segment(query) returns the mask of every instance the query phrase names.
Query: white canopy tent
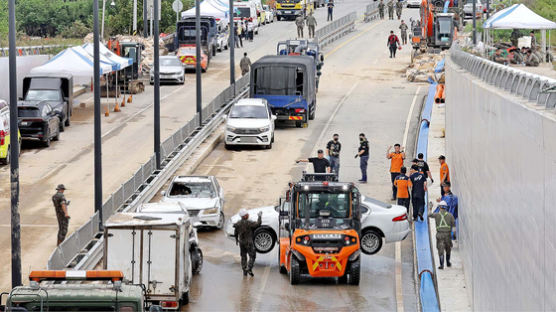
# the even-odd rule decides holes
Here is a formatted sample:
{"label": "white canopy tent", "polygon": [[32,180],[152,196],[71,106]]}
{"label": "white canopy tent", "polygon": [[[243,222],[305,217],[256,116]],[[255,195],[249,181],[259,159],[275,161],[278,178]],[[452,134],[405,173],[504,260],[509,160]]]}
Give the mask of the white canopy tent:
{"label": "white canopy tent", "polygon": [[[487,41],[488,41],[490,29],[518,29],[541,30],[541,47],[544,56],[546,53],[546,30],[556,29],[556,23],[545,18],[535,13],[523,4],[515,4],[507,8],[497,12],[484,22],[483,27],[486,31]],[[549,33],[549,39],[550,37],[550,31]]]}
{"label": "white canopy tent", "polygon": [[[215,6],[210,2],[204,1],[200,3],[200,16],[211,16],[217,19],[222,20],[228,18],[228,11],[229,11],[228,7]],[[190,17],[195,17],[195,7],[181,13],[181,18]]]}
{"label": "white canopy tent", "polygon": [[[99,51],[101,59],[102,60],[110,62],[115,70],[120,70],[125,68],[133,64],[133,59],[121,57],[111,51],[104,45],[100,43],[99,47]],[[94,52],[94,46],[90,43],[86,43],[81,47],[86,51],[88,55],[93,56]]]}

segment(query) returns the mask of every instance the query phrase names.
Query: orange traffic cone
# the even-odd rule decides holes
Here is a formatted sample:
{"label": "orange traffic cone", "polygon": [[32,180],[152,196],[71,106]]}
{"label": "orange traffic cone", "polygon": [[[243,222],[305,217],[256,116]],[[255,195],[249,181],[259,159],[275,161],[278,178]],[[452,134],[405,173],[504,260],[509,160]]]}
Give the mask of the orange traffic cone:
{"label": "orange traffic cone", "polygon": [[125,94],[124,97],[123,96],[122,101],[120,105],[121,107],[125,107],[125,101],[126,103],[125,98]]}
{"label": "orange traffic cone", "polygon": [[128,103],[132,103],[132,96],[131,93],[127,100]]}
{"label": "orange traffic cone", "polygon": [[108,105],[104,107],[106,108],[105,111],[105,117],[108,117],[109,115],[109,110]]}

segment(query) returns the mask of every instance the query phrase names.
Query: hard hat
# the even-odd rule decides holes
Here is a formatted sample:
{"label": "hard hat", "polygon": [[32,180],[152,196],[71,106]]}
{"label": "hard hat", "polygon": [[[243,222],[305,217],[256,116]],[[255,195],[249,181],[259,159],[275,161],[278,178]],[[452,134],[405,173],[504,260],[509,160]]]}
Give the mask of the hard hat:
{"label": "hard hat", "polygon": [[56,188],[56,190],[65,190],[66,189],[64,185],[63,184],[59,184]]}
{"label": "hard hat", "polygon": [[446,202],[444,201],[442,201],[437,205],[441,208],[446,208],[448,206]]}
{"label": "hard hat", "polygon": [[247,210],[242,208],[241,210],[240,208],[239,215],[240,217],[244,217],[244,216],[248,215],[248,214]]}

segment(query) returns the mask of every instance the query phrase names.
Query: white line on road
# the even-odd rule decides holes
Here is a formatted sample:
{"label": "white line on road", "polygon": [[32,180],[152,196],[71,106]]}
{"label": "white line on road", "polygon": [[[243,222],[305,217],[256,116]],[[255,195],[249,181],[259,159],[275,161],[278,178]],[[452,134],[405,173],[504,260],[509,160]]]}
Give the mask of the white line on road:
{"label": "white line on road", "polygon": [[[401,251],[401,242],[395,242],[395,282],[396,292],[397,312],[404,312],[403,298],[402,279],[402,274]],[[406,121],[403,139],[402,146],[406,147],[409,130],[409,128],[415,105],[417,97],[419,93],[421,86],[419,86],[416,91],[411,104]]]}
{"label": "white line on road", "polygon": [[270,272],[270,265],[267,265],[264,270],[260,288],[260,291],[258,292],[256,300],[254,306],[253,304],[254,309],[252,309],[253,311],[260,310],[262,309],[257,308],[262,299],[264,290],[266,286]]}

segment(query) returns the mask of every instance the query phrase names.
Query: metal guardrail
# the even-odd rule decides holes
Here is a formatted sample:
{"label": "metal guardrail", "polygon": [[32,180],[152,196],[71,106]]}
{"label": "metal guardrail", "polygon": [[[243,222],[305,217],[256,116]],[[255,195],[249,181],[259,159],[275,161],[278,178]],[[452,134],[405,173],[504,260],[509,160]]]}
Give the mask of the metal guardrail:
{"label": "metal guardrail", "polygon": [[378,2],[374,2],[366,6],[366,8],[364,16],[364,22],[366,23],[370,22],[379,18]]}
{"label": "metal guardrail", "polygon": [[357,16],[356,11],[349,14],[328,24],[325,26],[316,30],[315,35],[321,47],[322,47],[342,37],[348,33],[354,30]]}
{"label": "metal guardrail", "polygon": [[[16,47],[16,52],[18,56],[37,55],[48,54],[52,54],[52,52],[60,48],[66,48],[71,45],[43,45],[41,46],[32,46]],[[9,56],[9,48],[0,48],[0,56]]]}
{"label": "metal guardrail", "polygon": [[451,47],[450,57],[453,62],[480,79],[494,86],[507,91],[528,101],[534,102],[538,105],[546,107],[548,109],[554,109],[556,106],[556,80],[547,77],[529,73],[519,69],[506,66],[491,61],[469,53],[462,51],[460,47],[455,44]]}
{"label": "metal guardrail", "polygon": [[[161,144],[162,170],[156,170],[154,155],[136,171],[134,175],[128,180],[105,201],[102,208],[104,222],[116,212],[129,211],[141,203],[148,202],[179,167],[214,130],[223,120],[220,116],[238,99],[246,95],[249,82],[249,75],[245,75],[236,81],[235,86],[228,87],[202,109],[203,125],[199,124],[199,118],[197,114],[187,123]],[[73,233],[53,251],[48,261],[47,269],[93,269],[102,257],[103,243],[102,233],[98,231],[99,216],[96,212],[92,218]]]}

